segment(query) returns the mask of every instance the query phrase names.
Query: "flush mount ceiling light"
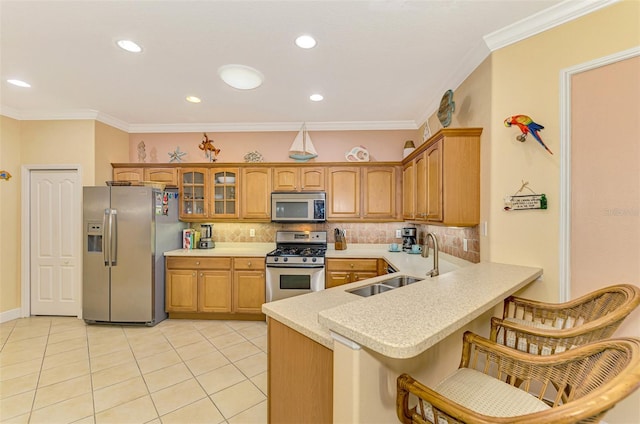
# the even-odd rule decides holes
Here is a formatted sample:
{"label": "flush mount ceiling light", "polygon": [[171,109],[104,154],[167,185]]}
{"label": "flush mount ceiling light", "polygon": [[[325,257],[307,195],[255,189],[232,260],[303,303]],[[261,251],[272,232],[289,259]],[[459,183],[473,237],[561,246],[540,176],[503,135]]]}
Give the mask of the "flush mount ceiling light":
{"label": "flush mount ceiling light", "polygon": [[20,87],[26,88],[30,88],[31,86],[30,84],[21,80],[13,79],[8,79],[7,82],[13,85]]}
{"label": "flush mount ceiling light", "polygon": [[244,90],[248,90],[256,88],[260,86],[264,79],[263,75],[257,70],[248,66],[235,64],[228,65],[224,65],[218,69],[218,73],[221,79],[227,84],[234,88]]}
{"label": "flush mount ceiling light", "polygon": [[325,98],[320,94],[313,94],[309,97],[311,101],[318,102],[323,100]]}
{"label": "flush mount ceiling light", "polygon": [[310,49],[316,46],[317,42],[316,41],[312,36],[308,35],[302,35],[298,37],[297,37],[295,41],[295,44],[299,47],[305,49]]}
{"label": "flush mount ceiling light", "polygon": [[134,53],[138,53],[142,51],[142,47],[140,46],[136,43],[130,40],[117,40],[117,45],[121,48],[127,51]]}
{"label": "flush mount ceiling light", "polygon": [[186,99],[188,102],[195,103],[200,103],[201,101],[201,99],[195,96],[187,96]]}

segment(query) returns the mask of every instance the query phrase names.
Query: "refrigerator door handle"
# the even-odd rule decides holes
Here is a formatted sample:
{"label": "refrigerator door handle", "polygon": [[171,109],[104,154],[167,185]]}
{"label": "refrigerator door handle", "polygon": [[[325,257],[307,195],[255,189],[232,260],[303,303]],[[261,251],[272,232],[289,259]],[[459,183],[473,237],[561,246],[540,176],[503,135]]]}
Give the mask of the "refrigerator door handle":
{"label": "refrigerator door handle", "polygon": [[103,257],[105,266],[109,266],[110,262],[110,221],[111,223],[110,216],[110,210],[105,208],[104,212],[102,230],[103,228],[102,247]]}
{"label": "refrigerator door handle", "polygon": [[111,266],[117,266],[117,256],[118,236],[117,213],[117,209],[111,209],[111,213],[110,217],[113,217],[112,222],[110,225],[110,232],[111,238],[110,236],[111,248]]}

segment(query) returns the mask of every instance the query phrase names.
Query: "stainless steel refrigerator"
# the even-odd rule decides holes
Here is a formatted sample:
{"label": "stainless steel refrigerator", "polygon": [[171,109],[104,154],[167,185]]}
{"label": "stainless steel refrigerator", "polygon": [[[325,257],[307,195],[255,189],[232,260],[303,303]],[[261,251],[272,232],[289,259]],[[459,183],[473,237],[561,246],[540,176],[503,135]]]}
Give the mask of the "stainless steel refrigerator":
{"label": "stainless steel refrigerator", "polygon": [[164,192],[150,187],[126,186],[99,186],[83,188],[83,306],[83,319],[89,323],[127,323],[153,326],[167,317],[165,311],[164,252],[182,247],[182,231],[187,225],[178,220],[178,209],[177,190]]}

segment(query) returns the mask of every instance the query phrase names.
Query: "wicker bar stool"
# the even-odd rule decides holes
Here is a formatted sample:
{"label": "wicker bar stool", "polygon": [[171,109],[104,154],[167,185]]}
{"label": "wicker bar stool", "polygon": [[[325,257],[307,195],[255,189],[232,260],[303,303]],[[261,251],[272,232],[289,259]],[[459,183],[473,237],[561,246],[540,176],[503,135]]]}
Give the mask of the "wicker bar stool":
{"label": "wicker bar stool", "polygon": [[398,377],[396,407],[398,419],[404,423],[433,423],[442,424],[465,423],[527,423],[531,424],[546,423],[566,424],[571,423],[596,423],[616,404],[640,387],[640,338],[621,338],[598,341],[565,352],[547,356],[534,355],[512,349],[468,332],[464,334],[461,367],[432,389],[422,384],[407,374]]}
{"label": "wicker bar stool", "polygon": [[634,285],[622,284],[604,288],[567,302],[558,304],[545,303],[511,296],[505,300],[503,318],[492,317],[490,339],[506,346],[534,354],[547,355],[562,352],[580,345],[610,337],[622,322],[640,303],[640,289]]}

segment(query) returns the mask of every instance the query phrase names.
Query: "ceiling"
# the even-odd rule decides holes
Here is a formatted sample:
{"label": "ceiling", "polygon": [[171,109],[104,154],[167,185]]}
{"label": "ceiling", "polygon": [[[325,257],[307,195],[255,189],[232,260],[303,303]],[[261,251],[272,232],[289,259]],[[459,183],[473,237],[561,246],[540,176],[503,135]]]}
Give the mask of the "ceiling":
{"label": "ceiling", "polygon": [[[559,16],[576,17],[593,9],[593,1],[577,0],[562,3],[558,0],[336,1],[0,1],[1,113],[19,119],[71,119],[92,117],[130,132],[223,130],[292,130],[305,121],[310,129],[415,129],[435,110],[445,90],[457,87],[493,50],[558,24]],[[253,90],[238,90],[225,85],[216,74],[219,66],[232,63],[256,67],[265,77],[263,85]],[[144,48],[139,55],[119,49],[114,42],[122,38],[134,40]],[[314,49],[302,50],[293,41],[300,34],[312,34],[318,43]],[[18,88],[5,82],[11,78],[28,81],[32,88]],[[198,104],[188,103],[184,97],[194,94],[203,100]],[[322,93],[325,101],[313,102],[308,99],[312,93]]]}

